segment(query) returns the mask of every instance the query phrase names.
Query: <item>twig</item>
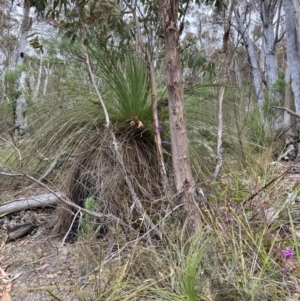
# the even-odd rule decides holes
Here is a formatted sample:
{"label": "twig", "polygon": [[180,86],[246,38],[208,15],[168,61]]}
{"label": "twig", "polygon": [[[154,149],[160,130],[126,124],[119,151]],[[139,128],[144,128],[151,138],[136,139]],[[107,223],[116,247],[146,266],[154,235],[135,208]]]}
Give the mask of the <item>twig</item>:
{"label": "twig", "polygon": [[293,165],[289,166],[284,172],[277,176],[272,179],[261,188],[253,193],[247,198],[242,202],[243,205],[248,202],[255,198],[258,195],[272,184],[277,180],[282,179],[289,171],[291,169],[295,166]]}
{"label": "twig", "polygon": [[6,143],[10,144],[16,151],[18,155],[18,159],[20,166],[20,168],[24,167],[22,165],[22,158],[21,153],[17,146],[16,147],[15,142],[13,143],[1,137],[0,138],[0,139]]}
{"label": "twig", "polygon": [[295,117],[300,119],[300,115],[291,110],[287,108],[281,107],[273,106],[273,108],[285,111],[289,114]]}
{"label": "twig", "polygon": [[79,213],[81,213],[81,210],[78,210],[74,216],[74,217],[68,230],[63,239],[59,248],[60,250],[64,245],[66,240],[70,232],[71,231],[74,224],[76,220]]}
{"label": "twig", "polygon": [[84,213],[88,214],[90,216],[97,218],[108,218],[117,222],[126,227],[130,228],[130,226],[124,222],[119,218],[112,214],[109,214],[97,213],[81,207],[73,202],[66,198],[61,197],[61,196],[47,185],[38,180],[31,176],[26,173],[22,172],[11,173],[5,172],[0,172],[0,175],[15,177],[24,177],[36,183],[45,188],[55,196],[56,196],[58,200],[67,205],[78,210],[80,210]]}
{"label": "twig", "polygon": [[[101,263],[100,268],[99,266],[95,268],[95,269],[81,277],[78,280],[75,284],[76,285],[79,281],[97,271],[114,258],[119,254],[127,247],[132,244],[142,240],[145,237],[152,231],[154,230],[154,228],[158,227],[158,225],[154,225],[154,227],[150,229],[145,233],[141,236],[134,240],[128,242],[121,248],[117,251],[108,255]],[[178,208],[183,206],[183,204],[180,204],[168,212],[166,214],[162,219],[161,222],[162,222],[174,212]]]}

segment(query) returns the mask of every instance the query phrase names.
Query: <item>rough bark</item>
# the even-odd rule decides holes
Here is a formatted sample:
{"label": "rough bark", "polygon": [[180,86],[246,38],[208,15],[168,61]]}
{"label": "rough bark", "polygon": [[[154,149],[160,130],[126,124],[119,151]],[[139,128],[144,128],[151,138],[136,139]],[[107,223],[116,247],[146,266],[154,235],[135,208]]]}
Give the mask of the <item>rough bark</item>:
{"label": "rough bark", "polygon": [[167,80],[168,92],[168,100],[171,140],[172,160],[174,172],[175,185],[177,192],[182,191],[182,200],[186,213],[189,218],[188,225],[189,230],[194,231],[200,227],[200,211],[194,199],[195,185],[191,169],[189,153],[186,120],[186,115],[184,105],[183,85],[180,54],[179,35],[179,28],[177,23],[179,3],[179,0],[159,0],[162,26],[164,31],[165,53],[165,59]]}
{"label": "rough bark", "polygon": [[[26,113],[27,109],[27,105],[25,97],[23,91],[25,87],[25,81],[26,75],[24,71],[22,71],[19,79],[16,84],[17,85],[18,97],[16,98],[15,111],[15,135],[22,135],[26,132],[27,124],[27,118]],[[23,5],[23,19],[20,27],[19,40],[19,46],[17,54],[16,65],[18,67],[24,64],[24,60],[25,52],[26,40],[29,30],[31,26],[30,15],[30,0],[24,0]]]}
{"label": "rough bark", "polygon": [[238,10],[235,6],[234,11],[234,12],[237,22],[237,29],[240,34],[241,35],[244,42],[248,57],[251,68],[252,75],[253,81],[254,86],[257,99],[257,103],[260,108],[264,103],[263,90],[262,80],[258,62],[255,51],[254,43],[253,42],[249,36],[247,30],[244,25],[240,17],[240,15]]}

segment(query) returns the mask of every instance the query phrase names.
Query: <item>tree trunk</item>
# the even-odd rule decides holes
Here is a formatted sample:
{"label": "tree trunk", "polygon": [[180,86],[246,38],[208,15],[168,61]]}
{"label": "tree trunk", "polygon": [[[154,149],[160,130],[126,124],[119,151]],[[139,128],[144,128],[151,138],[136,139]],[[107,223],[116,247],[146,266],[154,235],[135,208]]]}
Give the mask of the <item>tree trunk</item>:
{"label": "tree trunk", "polygon": [[[300,115],[300,58],[298,48],[299,50],[299,43],[297,33],[296,23],[294,9],[292,0],[283,0],[283,5],[285,13],[286,34],[287,44],[287,49],[288,63],[290,63],[291,78],[292,84],[291,83],[292,91],[294,96],[295,108],[296,113]],[[298,133],[300,130],[300,124],[298,120]],[[297,16],[298,20],[300,16]]]}
{"label": "tree trunk", "polygon": [[43,68],[43,55],[44,54],[40,53],[40,63],[39,70],[37,78],[37,81],[34,93],[34,97],[36,98],[38,96],[40,88],[42,74]]}
{"label": "tree trunk", "polygon": [[220,89],[218,100],[218,118],[217,116],[218,121],[217,144],[217,149],[216,166],[214,174],[214,178],[216,181],[219,176],[223,162],[223,104],[228,81],[230,77],[230,66],[232,62],[233,56],[233,50],[229,49],[228,45],[229,39],[229,35],[231,27],[231,22],[234,5],[235,0],[231,0],[230,8],[224,29],[223,40],[223,51],[227,56],[222,78],[222,85]]}
{"label": "tree trunk", "polygon": [[45,75],[45,77],[43,87],[43,96],[45,96],[47,92],[49,78],[52,73],[53,66],[50,67],[50,63],[47,63],[47,67],[44,67]]}
{"label": "tree trunk", "polygon": [[300,12],[300,8],[299,1],[297,0],[292,0],[293,2],[295,18],[296,22],[295,25],[296,23],[296,28],[298,41],[300,41],[300,18],[299,20]]}
{"label": "tree trunk", "polygon": [[244,42],[248,57],[251,68],[254,86],[257,99],[257,104],[260,108],[264,103],[264,101],[262,85],[262,80],[258,62],[256,56],[254,44],[252,40],[251,40],[245,27],[241,20],[240,15],[237,8],[235,6],[234,11],[237,22],[237,29],[238,31],[241,35]]}
{"label": "tree trunk", "polygon": [[170,187],[166,169],[165,167],[163,155],[161,139],[159,125],[158,121],[157,102],[156,82],[155,77],[153,62],[149,62],[148,64],[150,81],[151,87],[152,112],[152,123],[154,136],[154,140],[156,149],[157,159],[163,186],[164,193],[169,199],[170,193]]}
{"label": "tree trunk", "polygon": [[[284,107],[288,109],[291,109],[291,81],[290,64],[291,63],[287,62],[287,67],[285,73],[285,90]],[[283,125],[286,130],[287,130],[286,135],[286,140],[292,135],[291,130],[291,119],[290,114],[286,111],[284,111],[283,116]]]}
{"label": "tree trunk", "polygon": [[188,217],[188,228],[193,232],[200,227],[200,213],[199,208],[194,200],[195,186],[194,180],[192,174],[189,155],[186,119],[186,115],[184,107],[183,84],[181,65],[179,39],[179,30],[177,22],[179,4],[179,0],[159,0],[161,16],[161,20],[164,32],[165,52],[165,59],[167,80],[168,92],[168,101],[171,139],[172,159],[174,174],[175,184],[177,192],[182,191],[182,201]]}
{"label": "tree trunk", "polygon": [[[278,27],[276,27],[276,31],[274,35],[274,31],[273,22],[275,13],[277,6],[277,0],[261,0],[261,19],[263,26],[263,33],[262,37],[263,43],[263,47],[265,66],[266,71],[267,75],[267,80],[268,88],[271,89],[276,81],[278,76],[277,70],[278,66],[276,54],[276,48],[278,31]],[[278,8],[280,11],[280,4]]]}
{"label": "tree trunk", "polygon": [[[27,115],[26,117],[27,106],[26,99],[25,99],[23,91],[25,87],[25,81],[26,75],[24,71],[22,71],[20,77],[17,82],[17,87],[18,95],[16,99],[15,110],[15,135],[22,135],[26,132],[27,124]],[[24,0],[23,9],[23,19],[20,28],[19,48],[17,54],[16,67],[23,65],[25,52],[26,40],[31,24],[29,15],[30,11],[30,0]]]}

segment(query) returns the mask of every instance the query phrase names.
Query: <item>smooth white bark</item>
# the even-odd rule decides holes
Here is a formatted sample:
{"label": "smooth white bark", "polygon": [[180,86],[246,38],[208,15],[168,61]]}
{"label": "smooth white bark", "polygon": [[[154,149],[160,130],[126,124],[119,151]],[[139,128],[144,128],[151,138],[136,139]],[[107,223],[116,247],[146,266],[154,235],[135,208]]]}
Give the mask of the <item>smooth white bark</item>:
{"label": "smooth white bark", "polygon": [[[285,74],[285,96],[284,107],[290,109],[291,103],[291,79],[290,64],[288,61],[287,68]],[[288,133],[289,131],[290,133],[291,122],[291,118],[287,111],[284,111],[283,116],[283,127],[289,129]]]}
{"label": "smooth white bark", "polygon": [[[26,73],[22,71],[19,79],[17,82],[17,86],[18,96],[16,100],[15,111],[15,135],[22,135],[25,133],[27,126],[27,115],[26,117],[27,105],[26,100],[23,92],[25,87],[25,83]],[[24,0],[23,7],[23,19],[20,27],[19,42],[19,47],[17,52],[16,67],[22,66],[24,62],[25,48],[27,42],[26,39],[31,25],[30,18],[30,5],[29,1]]]}
{"label": "smooth white bark", "polygon": [[37,78],[37,82],[34,93],[34,97],[37,97],[39,92],[41,80],[43,68],[43,55],[41,52],[40,57],[40,63],[39,70]]}
{"label": "smooth white bark", "polygon": [[50,67],[50,62],[49,64],[48,62],[47,67],[44,67],[45,73],[45,77],[43,87],[43,95],[45,96],[47,92],[48,87],[49,77],[52,73],[53,66]]}
{"label": "smooth white bark", "polygon": [[244,42],[248,57],[251,68],[252,75],[253,81],[254,86],[257,99],[257,104],[260,108],[264,103],[263,90],[262,80],[258,62],[256,55],[254,44],[250,37],[249,36],[248,32],[243,23],[240,17],[240,15],[238,10],[235,6],[234,11],[234,13],[236,18],[237,24],[237,29],[240,34],[241,35]]}
{"label": "smooth white bark", "polygon": [[292,0],[293,2],[294,13],[295,17],[295,21],[296,29],[297,33],[298,41],[300,41],[300,20],[299,15],[300,17],[300,9],[299,0]]}
{"label": "smooth white bark", "polygon": [[[290,63],[291,77],[292,83],[291,85],[294,97],[295,107],[296,114],[300,114],[300,64],[299,47],[299,43],[296,25],[297,21],[295,17],[293,2],[290,0],[283,0],[283,5],[285,13],[286,34],[287,44],[287,49],[288,63]],[[298,131],[299,129],[299,122],[298,124]],[[300,16],[297,16],[299,20]]]}
{"label": "smooth white bark", "polygon": [[[261,19],[263,27],[263,34],[262,38],[263,44],[263,50],[264,56],[265,66],[268,88],[272,88],[277,79],[278,75],[278,66],[276,54],[276,48],[278,31],[278,27],[275,28],[276,32],[274,34],[274,29],[273,22],[277,8],[277,3],[279,1],[273,0],[261,0]],[[279,5],[278,9],[280,9]]]}
{"label": "smooth white bark", "polygon": [[[56,196],[51,193],[46,193],[48,194],[43,194],[30,197],[17,199],[7,203],[1,204],[0,209],[0,215],[3,214],[8,214],[25,210],[36,208],[53,206],[57,204],[58,204],[59,200],[57,196]],[[64,193],[60,192],[55,193],[60,197],[65,197]]]}

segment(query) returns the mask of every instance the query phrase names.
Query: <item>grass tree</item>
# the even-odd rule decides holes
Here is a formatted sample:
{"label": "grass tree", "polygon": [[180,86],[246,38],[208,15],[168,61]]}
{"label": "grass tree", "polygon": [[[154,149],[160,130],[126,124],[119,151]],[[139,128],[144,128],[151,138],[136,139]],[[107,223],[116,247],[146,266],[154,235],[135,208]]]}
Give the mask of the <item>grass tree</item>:
{"label": "grass tree", "polygon": [[[54,138],[47,139],[45,144],[52,149],[57,145],[61,149],[67,149],[71,156],[81,151],[78,142],[82,143],[82,152],[88,149],[87,141],[94,141],[88,136],[93,132],[92,136],[100,129],[103,133],[102,142],[108,139],[107,132],[102,131],[103,123],[107,129],[112,128],[118,143],[122,148],[125,142],[123,139],[143,141],[150,154],[153,150],[150,146],[153,142],[153,135],[147,126],[151,120],[151,112],[149,84],[149,79],[143,72],[144,64],[138,59],[131,59],[132,55],[125,52],[121,54],[114,51],[97,53],[98,46],[102,45],[102,49],[108,49],[109,41],[104,45],[95,40],[98,25],[95,20],[89,20],[93,14],[93,6],[91,5],[88,10],[73,7],[68,17],[62,24],[66,26],[68,36],[81,45],[81,49],[85,58],[88,74],[96,93],[95,97],[102,100],[101,102],[82,104],[78,107],[68,108],[69,120],[64,119],[53,121],[51,126],[47,125],[45,137],[50,137],[50,133]],[[188,220],[189,229],[192,233],[201,226],[200,211],[195,198],[195,179],[192,172],[189,150],[188,130],[186,116],[181,65],[180,43],[179,39],[182,27],[179,23],[179,19],[187,12],[187,4],[176,1],[159,1],[160,10],[155,12],[160,12],[165,44],[165,65],[167,78],[169,121],[171,143],[172,173],[174,177],[175,194],[179,196]],[[75,180],[72,185],[86,186],[87,191],[91,179],[80,179],[82,166],[88,167],[91,163],[78,160],[80,168],[71,173]],[[69,135],[66,143],[57,144],[65,135]],[[110,29],[106,31],[110,40],[113,24],[108,24]],[[89,111],[95,109],[100,115],[96,117],[94,112]],[[100,107],[104,108],[104,115],[99,112]],[[95,139],[95,144],[100,146],[100,140]],[[139,146],[142,142],[138,142],[134,147]],[[98,180],[102,179],[100,171]],[[157,162],[153,166],[156,170]],[[99,24],[101,30],[103,24]],[[86,197],[91,197],[87,193]],[[90,153],[89,158],[93,157]],[[114,16],[116,12],[114,8]],[[105,117],[105,121],[101,120]]]}

